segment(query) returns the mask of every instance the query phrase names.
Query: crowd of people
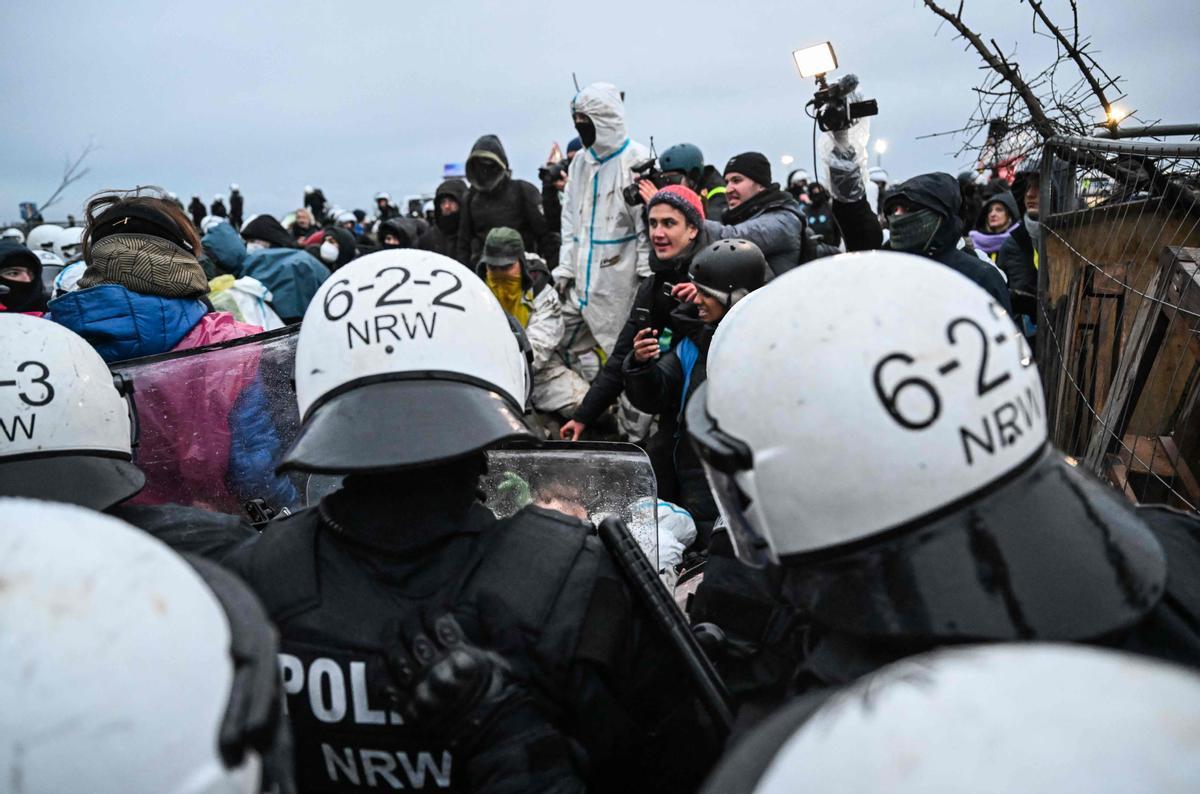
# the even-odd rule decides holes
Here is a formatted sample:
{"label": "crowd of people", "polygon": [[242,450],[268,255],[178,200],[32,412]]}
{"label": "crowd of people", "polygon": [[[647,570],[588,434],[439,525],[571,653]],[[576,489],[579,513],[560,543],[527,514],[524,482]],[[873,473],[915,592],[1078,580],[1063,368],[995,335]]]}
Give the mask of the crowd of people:
{"label": "crowd of people", "polygon": [[[463,179],[447,179],[423,205],[400,208],[382,191],[369,210],[344,210],[311,185],[290,214],[251,213],[237,184],[208,203],[149,188],[94,196],[81,227],[12,228],[0,235],[0,663],[1,762],[29,790],[341,792],[417,788],[461,791],[1188,790],[1199,779],[1200,519],[1168,508],[1132,505],[1052,446],[1036,358],[1040,170],[1030,157],[1010,182],[933,171],[891,185],[877,168],[819,181],[797,169],[779,183],[765,154],[745,150],[716,168],[692,142],[669,146],[648,169],[649,150],[632,137],[617,87],[589,84],[566,107],[578,137],[531,182],[516,179],[500,138],[483,134],[469,150]],[[662,552],[649,579],[618,550],[625,524],[593,514],[553,467],[507,487],[525,507],[502,517],[479,498],[491,448],[599,441],[638,444],[653,468]],[[214,347],[238,350],[198,384],[142,391],[114,365],[163,354],[203,355]],[[295,331],[293,384],[298,430],[281,424],[256,341]],[[178,432],[173,416],[202,413],[199,432]],[[333,475],[337,484],[310,503],[312,477]],[[673,589],[683,613],[654,600]],[[50,753],[29,749],[57,729]]]}

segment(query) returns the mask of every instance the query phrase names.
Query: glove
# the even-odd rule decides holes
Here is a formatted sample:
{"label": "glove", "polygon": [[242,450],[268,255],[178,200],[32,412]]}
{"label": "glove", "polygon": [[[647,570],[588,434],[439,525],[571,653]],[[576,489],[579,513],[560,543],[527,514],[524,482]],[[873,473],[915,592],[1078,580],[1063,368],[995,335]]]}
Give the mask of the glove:
{"label": "glove", "polygon": [[417,725],[454,746],[472,746],[485,739],[490,728],[508,713],[524,708],[527,698],[513,680],[510,666],[501,656],[469,643],[456,619],[446,612],[434,617],[426,614],[424,630],[417,630],[387,650],[388,668],[400,686],[393,704],[408,723]]}
{"label": "glove", "polygon": [[554,285],[555,289],[558,294],[561,301],[566,302],[568,299],[575,282],[574,278],[568,278],[555,279]]}

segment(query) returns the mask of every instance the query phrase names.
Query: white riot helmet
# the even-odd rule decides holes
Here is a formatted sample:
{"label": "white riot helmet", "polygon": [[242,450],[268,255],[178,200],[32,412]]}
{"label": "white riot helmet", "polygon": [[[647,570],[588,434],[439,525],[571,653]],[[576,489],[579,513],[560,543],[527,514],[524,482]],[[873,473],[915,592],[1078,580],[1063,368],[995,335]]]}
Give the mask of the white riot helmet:
{"label": "white riot helmet", "polygon": [[315,472],[344,473],[394,470],[455,459],[508,438],[531,436],[522,414],[531,387],[528,366],[507,317],[484,282],[462,264],[436,253],[405,249],[374,253],[348,263],[322,284],[306,311],[297,342],[295,377],[302,429],[278,468]]}
{"label": "white riot helmet", "polygon": [[231,183],[229,187],[230,192],[233,193],[239,192],[239,185],[236,183]]}
{"label": "white riot helmet", "polygon": [[214,195],[213,202],[216,203],[220,203],[224,204],[226,199],[225,195],[219,193]]}
{"label": "white riot helmet", "polygon": [[49,320],[14,314],[0,321],[0,431],[0,496],[22,496],[77,504],[103,510],[135,495],[144,486],[144,474],[132,463],[131,409],[102,358],[85,340],[66,328]]}
{"label": "white riot helmet", "polygon": [[877,184],[887,184],[889,181],[889,177],[886,171],[881,167],[875,166],[877,167],[871,167],[868,172],[870,181]]}
{"label": "white riot helmet", "polygon": [[82,253],[82,246],[84,231],[84,227],[70,227],[62,230],[57,242],[56,253],[66,262],[78,256]]}
{"label": "white riot helmet", "polygon": [[275,751],[283,724],[276,657],[277,640],[264,609],[236,577],[204,559],[189,562],[143,532],[113,518],[74,506],[0,497],[0,580],[6,584],[0,606],[0,736],[0,766],[12,772],[8,781],[22,792],[171,792],[175,794],[249,794],[260,791],[264,766],[276,775],[288,775],[284,756]]}
{"label": "white riot helmet", "polygon": [[1195,791],[1200,777],[1200,678],[1193,671],[1143,657],[1076,645],[1007,643],[1001,645],[964,647],[908,658],[866,676],[845,690],[836,691],[816,711],[802,699],[771,718],[772,728],[747,735],[710,781],[706,790],[782,794],[800,791],[878,794],[1057,792],[1182,794]]}
{"label": "white riot helmet", "polygon": [[380,191],[375,194],[374,199],[377,203],[380,200],[384,200],[390,203],[391,199],[390,194],[384,191]]}
{"label": "white riot helmet", "polygon": [[25,237],[23,233],[19,228],[11,227],[0,233],[0,239],[11,239],[22,244],[25,242]]}
{"label": "white riot helmet", "polygon": [[[806,573],[787,595],[820,621],[868,636],[889,633],[906,620],[908,634],[939,637],[1079,639],[1137,622],[1161,597],[1165,580],[1164,554],[1145,524],[1116,491],[1079,471],[1048,443],[1041,382],[1025,339],[1005,312],[976,284],[936,261],[890,251],[827,257],[790,272],[740,302],[719,326],[709,350],[708,377],[687,405],[687,424],[740,557],[749,562],[777,560]],[[1003,583],[988,585],[976,572],[981,565],[1004,569]],[[1069,564],[1073,576],[1069,593],[1053,587]]]}
{"label": "white riot helmet", "polygon": [[45,250],[54,251],[59,236],[63,228],[53,224],[42,224],[30,231],[26,241],[27,247],[34,251],[41,250]]}
{"label": "white riot helmet", "polygon": [[340,225],[346,223],[357,223],[357,219],[353,212],[349,211],[339,211],[336,216],[336,223]]}
{"label": "white riot helmet", "polygon": [[38,258],[44,268],[49,267],[61,268],[65,264],[62,258],[58,254],[53,251],[44,249],[36,249],[32,251]]}

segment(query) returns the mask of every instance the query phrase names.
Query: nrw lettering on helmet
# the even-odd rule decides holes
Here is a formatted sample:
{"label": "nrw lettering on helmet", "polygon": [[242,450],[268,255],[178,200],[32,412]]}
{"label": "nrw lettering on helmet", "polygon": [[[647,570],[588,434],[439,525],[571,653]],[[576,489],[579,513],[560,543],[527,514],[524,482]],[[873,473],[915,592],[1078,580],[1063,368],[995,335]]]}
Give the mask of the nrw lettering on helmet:
{"label": "nrw lettering on helmet", "polygon": [[[892,351],[880,358],[873,367],[872,380],[876,396],[885,411],[901,427],[910,431],[942,430],[937,424],[943,413],[943,400],[939,386],[946,378],[968,375],[974,379],[973,392],[982,404],[987,397],[988,407],[979,410],[977,421],[958,423],[956,430],[965,463],[972,467],[981,455],[991,456],[1017,445],[1028,433],[1039,439],[1045,436],[1042,396],[1035,380],[1014,375],[1034,365],[1032,354],[1024,337],[1013,329],[1000,306],[990,303],[993,316],[1000,323],[990,331],[974,318],[963,316],[953,318],[945,326],[946,340],[953,349],[962,353],[936,362],[922,361],[906,351]],[[1012,357],[997,355],[1009,344],[1017,346],[1018,355],[1017,372],[1003,361]],[[1003,398],[999,403],[994,402],[997,395]]]}
{"label": "nrw lettering on helmet", "polygon": [[[27,360],[18,365],[12,378],[0,381],[0,388],[13,388],[20,402],[32,408],[44,407],[54,400],[55,390],[49,378],[50,370],[45,363],[35,360]],[[16,442],[20,436],[29,441],[33,440],[36,428],[37,412],[30,411],[25,415],[17,414],[7,418],[0,415],[0,432],[9,443]]]}
{"label": "nrw lettering on helmet", "polygon": [[[438,308],[466,312],[464,306],[450,299],[463,288],[461,276],[445,269],[433,268],[426,278],[414,278],[411,269],[400,265],[390,265],[376,270],[373,281],[356,285],[346,278],[337,279],[324,297],[323,310],[325,318],[331,322],[345,322],[345,337],[347,348],[353,350],[356,345],[379,345],[419,339],[434,339]],[[358,303],[360,310],[348,318]],[[365,305],[366,315],[361,310]]]}

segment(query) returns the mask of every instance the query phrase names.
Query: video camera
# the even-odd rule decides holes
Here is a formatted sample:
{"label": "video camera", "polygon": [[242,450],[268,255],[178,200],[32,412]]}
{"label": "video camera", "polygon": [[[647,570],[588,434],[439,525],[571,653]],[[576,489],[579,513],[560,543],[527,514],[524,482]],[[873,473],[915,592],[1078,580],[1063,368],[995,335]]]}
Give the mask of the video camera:
{"label": "video camera", "polygon": [[814,77],[818,87],[813,98],[807,105],[814,108],[814,115],[820,129],[825,132],[835,132],[847,130],[856,120],[878,114],[878,103],[873,99],[850,102],[849,97],[858,87],[859,79],[850,73],[831,85],[824,79],[827,72],[837,68],[837,60],[831,42],[823,43],[793,52],[793,56],[802,77]]}
{"label": "video camera", "polygon": [[682,182],[682,175],[666,174],[658,168],[657,158],[653,156],[632,166],[631,170],[638,175],[632,184],[623,189],[623,197],[628,206],[637,206],[644,203],[639,190],[639,183],[644,180],[650,180],[658,189]]}
{"label": "video camera", "polygon": [[538,172],[539,179],[545,184],[552,184],[566,177],[569,167],[569,161],[564,160],[539,167]]}

